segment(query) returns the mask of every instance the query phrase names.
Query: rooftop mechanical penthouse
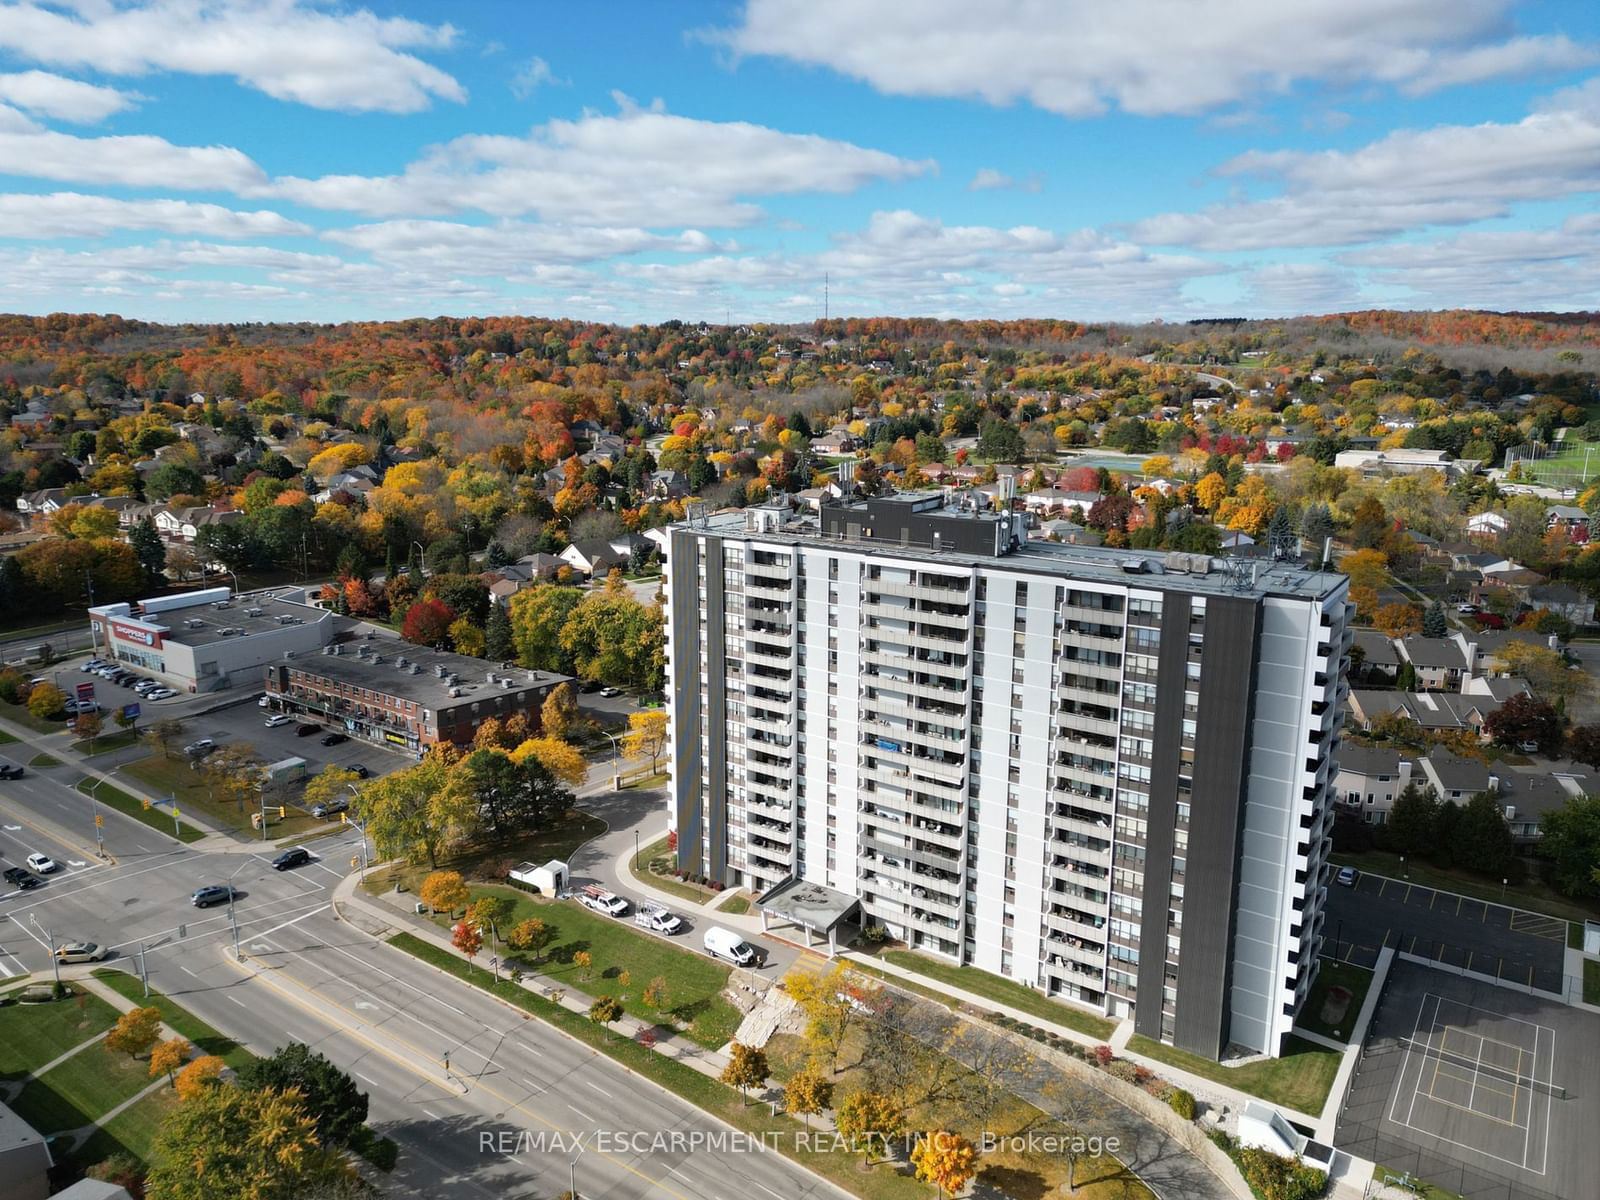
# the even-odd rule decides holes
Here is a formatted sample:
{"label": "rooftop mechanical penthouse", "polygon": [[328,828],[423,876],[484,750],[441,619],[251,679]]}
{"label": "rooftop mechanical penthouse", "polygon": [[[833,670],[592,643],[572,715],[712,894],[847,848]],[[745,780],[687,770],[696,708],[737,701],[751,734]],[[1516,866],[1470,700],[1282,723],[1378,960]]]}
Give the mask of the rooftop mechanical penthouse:
{"label": "rooftop mechanical penthouse", "polygon": [[671,529],[667,590],[673,751],[670,814],[682,867],[762,892],[801,882],[836,892],[841,922],[880,925],[919,950],[987,970],[1114,1017],[1132,1015],[1139,1033],[1215,1058],[1230,1044],[1276,1055],[1318,968],[1350,614],[1345,577],[1277,563],[1027,542],[1021,514],[991,511],[970,496],[912,493],[824,504],[816,516],[773,507],[695,517]]}

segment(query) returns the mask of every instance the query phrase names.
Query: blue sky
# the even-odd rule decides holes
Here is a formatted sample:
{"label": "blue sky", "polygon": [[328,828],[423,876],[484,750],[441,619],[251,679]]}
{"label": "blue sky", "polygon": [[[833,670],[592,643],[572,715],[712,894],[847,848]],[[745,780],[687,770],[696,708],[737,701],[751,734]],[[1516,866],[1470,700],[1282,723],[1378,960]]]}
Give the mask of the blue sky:
{"label": "blue sky", "polygon": [[806,321],[822,314],[825,278],[832,314],[1129,319],[1288,315],[1364,307],[1600,308],[1600,5],[1573,0],[1122,0],[1114,6],[1080,0],[773,0],[675,5],[635,0],[580,7],[481,0],[353,6],[304,0],[0,1],[0,310],[109,311],[155,320],[334,320],[526,312],[608,320]]}

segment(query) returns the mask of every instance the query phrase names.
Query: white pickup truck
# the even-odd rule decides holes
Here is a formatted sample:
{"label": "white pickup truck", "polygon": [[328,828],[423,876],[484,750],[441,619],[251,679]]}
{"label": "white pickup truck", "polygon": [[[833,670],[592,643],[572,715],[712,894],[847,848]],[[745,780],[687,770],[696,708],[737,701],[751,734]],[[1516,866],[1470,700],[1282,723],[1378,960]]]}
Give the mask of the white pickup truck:
{"label": "white pickup truck", "polygon": [[681,918],[658,904],[645,903],[640,906],[635,915],[635,924],[651,930],[669,935],[675,934],[683,928],[683,922]]}

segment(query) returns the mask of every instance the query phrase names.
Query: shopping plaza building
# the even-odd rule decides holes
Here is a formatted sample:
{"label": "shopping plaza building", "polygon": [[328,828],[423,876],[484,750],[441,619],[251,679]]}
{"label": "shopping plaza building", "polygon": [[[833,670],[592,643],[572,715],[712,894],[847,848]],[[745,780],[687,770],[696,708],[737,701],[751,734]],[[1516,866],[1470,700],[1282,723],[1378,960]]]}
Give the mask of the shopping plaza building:
{"label": "shopping plaza building", "polygon": [[1139,1033],[1215,1058],[1231,1045],[1276,1055],[1315,976],[1322,936],[1350,610],[1345,577],[1275,562],[1028,542],[1021,514],[993,511],[982,498],[915,493],[829,503],[800,517],[781,506],[703,515],[671,528],[667,589],[672,748],[670,815],[682,867],[775,898],[802,888],[813,909],[885,931],[924,952],[980,968],[1113,1017],[1131,1016]]}

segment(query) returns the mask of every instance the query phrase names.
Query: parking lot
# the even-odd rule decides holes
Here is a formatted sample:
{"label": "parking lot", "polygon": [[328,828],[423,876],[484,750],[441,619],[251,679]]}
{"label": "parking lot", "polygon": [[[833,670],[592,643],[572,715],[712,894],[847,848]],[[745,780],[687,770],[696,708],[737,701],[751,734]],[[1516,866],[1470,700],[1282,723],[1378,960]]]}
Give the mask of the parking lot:
{"label": "parking lot", "polygon": [[1562,991],[1566,923],[1555,918],[1371,874],[1362,874],[1354,887],[1329,888],[1326,932],[1339,948],[1338,957],[1371,967],[1383,946],[1484,975],[1558,994]]}
{"label": "parking lot", "polygon": [[1411,963],[1394,962],[1337,1125],[1334,1144],[1347,1152],[1380,1163],[1396,1176],[1404,1172],[1472,1200],[1547,1200],[1593,1194],[1593,1181],[1600,1172],[1600,1086],[1600,1017],[1555,1002]]}

